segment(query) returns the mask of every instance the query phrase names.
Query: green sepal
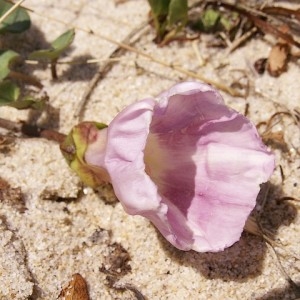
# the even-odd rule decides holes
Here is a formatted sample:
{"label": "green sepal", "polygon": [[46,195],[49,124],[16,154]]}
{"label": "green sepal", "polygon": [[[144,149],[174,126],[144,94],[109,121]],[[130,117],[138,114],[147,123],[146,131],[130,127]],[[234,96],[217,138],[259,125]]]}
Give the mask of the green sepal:
{"label": "green sepal", "polygon": [[107,127],[107,125],[103,123],[93,122],[82,122],[74,127],[63,142],[61,143],[60,148],[62,153],[71,169],[76,172],[82,181],[87,185],[93,188],[97,188],[102,184],[109,181],[107,172],[103,168],[96,166],[88,164],[84,159],[85,153],[89,144],[89,136],[92,130],[101,130]]}

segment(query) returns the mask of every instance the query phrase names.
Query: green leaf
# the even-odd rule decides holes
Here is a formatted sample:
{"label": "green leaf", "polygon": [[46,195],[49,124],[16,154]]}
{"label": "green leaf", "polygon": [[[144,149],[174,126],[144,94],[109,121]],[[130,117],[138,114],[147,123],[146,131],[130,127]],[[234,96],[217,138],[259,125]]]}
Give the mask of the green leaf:
{"label": "green leaf", "polygon": [[15,84],[9,81],[2,81],[4,82],[0,82],[0,106],[8,105],[10,106],[12,102],[17,101],[20,95],[20,91],[19,87]]}
{"label": "green leaf", "polygon": [[199,21],[198,22],[197,26],[201,31],[208,32],[213,32],[217,30],[221,16],[220,12],[216,10],[212,9],[207,9],[201,17]]}
{"label": "green leaf", "polygon": [[188,7],[187,0],[148,0],[152,13],[157,36],[156,39],[157,42],[161,42],[164,38],[168,32],[172,32],[172,36],[176,35],[185,25],[188,19]]}
{"label": "green leaf", "polygon": [[150,5],[153,18],[154,22],[154,24],[158,40],[162,39],[166,31],[167,22],[167,18],[169,7],[170,0],[148,0],[149,5]]}
{"label": "green leaf", "polygon": [[168,14],[169,6],[171,0],[148,0],[148,2],[151,8],[151,10],[153,14],[154,18],[158,18],[159,19],[160,17]]}
{"label": "green leaf", "polygon": [[0,106],[8,106],[13,107],[17,109],[26,109],[31,108],[40,110],[44,108],[46,102],[46,98],[36,99],[30,96],[26,96],[22,99],[18,99],[20,98],[20,88],[15,84],[10,81],[2,81],[4,82],[0,82]]}
{"label": "green leaf", "polygon": [[170,26],[179,25],[181,29],[183,27],[184,27],[187,22],[188,18],[188,9],[187,0],[171,0],[170,5],[169,3],[168,20],[168,25]]}
{"label": "green leaf", "polygon": [[233,28],[237,26],[239,18],[239,14],[235,12],[231,12],[229,16],[224,16],[222,15],[220,20],[220,24],[224,30],[228,32],[232,30]]}
{"label": "green leaf", "polygon": [[41,110],[45,107],[46,101],[45,99],[36,99],[30,96],[25,96],[23,99],[18,101],[12,102],[8,105],[10,106],[20,110],[23,109],[27,109],[32,108],[37,110]]}
{"label": "green leaf", "polygon": [[20,56],[17,52],[10,50],[0,50],[0,80],[2,80],[7,77],[10,71],[10,66],[16,59],[20,57]]}
{"label": "green leaf", "polygon": [[74,39],[75,33],[75,31],[76,30],[72,29],[67,31],[61,35],[51,43],[51,48],[32,52],[29,56],[29,59],[40,60],[49,60],[53,61],[57,59],[66,48],[71,44]]}
{"label": "green leaf", "polygon": [[[4,19],[2,23],[0,23],[0,33],[10,32],[13,33],[19,33],[24,31],[30,28],[31,23],[29,14],[27,12],[24,8],[19,7],[11,13],[8,17]],[[13,5],[14,4],[7,2],[9,1],[0,0],[0,17],[4,15]]]}
{"label": "green leaf", "polygon": [[70,29],[61,35],[54,41],[51,43],[52,47],[58,51],[63,51],[73,42],[75,35],[75,31],[74,29]]}

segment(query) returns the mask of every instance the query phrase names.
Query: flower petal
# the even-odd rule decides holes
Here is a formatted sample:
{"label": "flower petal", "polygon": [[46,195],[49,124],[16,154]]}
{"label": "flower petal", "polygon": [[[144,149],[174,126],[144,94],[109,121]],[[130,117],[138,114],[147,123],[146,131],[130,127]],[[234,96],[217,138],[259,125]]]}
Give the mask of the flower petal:
{"label": "flower petal", "polygon": [[[198,89],[187,94],[173,95],[169,98],[167,107],[164,98],[155,108],[150,132],[145,150],[146,164],[149,168],[148,173],[157,186],[163,202],[168,206],[168,219],[170,230],[174,235],[173,245],[181,249],[183,240],[185,250],[193,249],[197,251],[219,251],[231,245],[239,239],[247,218],[255,205],[260,183],[267,181],[274,168],[274,158],[262,143],[254,126],[248,119],[222,104],[212,91],[208,87],[204,93]],[[180,224],[186,229],[182,235],[178,229],[178,214],[182,214]],[[193,233],[187,236],[186,231]]]}
{"label": "flower petal", "polygon": [[120,113],[115,118],[108,127],[108,133],[107,150],[105,160],[105,164],[108,171],[111,176],[111,181],[116,195],[120,200],[125,210],[131,214],[139,214],[144,211],[159,209],[160,203],[160,197],[157,192],[157,187],[145,172],[144,155],[143,151],[145,147],[146,141],[149,131],[149,126],[152,118],[153,108],[156,102],[152,99],[146,99],[130,105]]}
{"label": "flower petal", "polygon": [[211,251],[219,251],[231,245],[239,239],[246,220],[255,205],[260,183],[267,181],[274,168],[274,159],[260,139],[255,127],[248,119],[224,105],[222,98],[217,91],[208,85],[191,82],[176,85],[158,97],[159,104],[152,99],[145,99],[129,106],[118,115],[109,126],[105,161],[105,165],[110,175],[115,192],[127,213],[138,214],[147,217],[173,245],[182,250]]}

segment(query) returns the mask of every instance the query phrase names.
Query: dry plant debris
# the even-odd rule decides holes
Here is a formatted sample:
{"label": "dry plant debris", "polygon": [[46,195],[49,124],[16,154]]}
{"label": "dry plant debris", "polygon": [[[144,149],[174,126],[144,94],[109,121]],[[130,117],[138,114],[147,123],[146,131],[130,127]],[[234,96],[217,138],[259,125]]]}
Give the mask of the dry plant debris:
{"label": "dry plant debris", "polygon": [[[287,117],[292,120],[292,122],[296,127],[298,123],[297,119],[297,115],[291,112],[287,111],[278,111],[272,115],[268,120],[267,122],[261,122],[256,126],[259,128],[264,125],[264,131],[261,132],[261,135],[264,142],[268,145],[270,145],[276,148],[280,148],[283,152],[289,153],[287,152],[292,152],[293,146],[289,146],[285,139],[285,137],[284,130],[280,129],[274,130],[274,127],[279,124],[284,122],[283,121],[283,117]],[[294,150],[297,152],[300,150]]]}
{"label": "dry plant debris", "polygon": [[124,291],[128,291],[132,292],[133,296],[138,300],[144,300],[146,299],[142,293],[133,285],[128,283],[123,283],[117,282],[117,278],[109,275],[108,277],[107,275],[108,286],[116,290],[124,292]]}
{"label": "dry plant debris", "polygon": [[121,244],[117,243],[112,244],[107,247],[109,252],[106,258],[105,262],[100,269],[100,271],[106,274],[113,275],[119,277],[121,277],[125,275],[130,272],[131,272],[131,267],[129,263],[131,259],[129,254],[126,250]]}
{"label": "dry plant debris", "polygon": [[73,275],[71,280],[62,290],[58,298],[60,300],[87,300],[91,299],[89,297],[87,284],[84,278],[78,273],[77,273]]}
{"label": "dry plant debris", "polygon": [[273,46],[268,58],[267,65],[267,69],[270,75],[276,77],[280,76],[283,72],[287,71],[287,66],[290,49],[289,45],[285,43],[277,43],[277,44]]}
{"label": "dry plant debris", "polygon": [[[222,47],[226,46],[233,51],[239,48],[253,37],[260,38],[257,32],[252,33],[252,29],[246,19],[251,20],[254,25],[262,32],[271,34],[276,37],[277,41],[268,60],[268,70],[278,76],[287,69],[287,61],[292,52],[292,45],[299,47],[298,37],[300,16],[299,9],[295,10],[275,5],[271,7],[272,1],[266,7],[259,7],[256,1],[239,1],[238,5],[233,6],[227,1],[205,1],[209,3],[238,13],[238,20],[235,24],[234,30],[223,34],[215,33],[214,41],[221,40]],[[120,277],[131,273],[131,267],[135,272],[134,262],[130,263],[131,259],[126,249],[120,243],[112,244],[108,239],[106,231],[98,230],[91,238],[92,244],[108,243],[108,253],[105,258],[105,262],[99,270],[106,274],[109,287],[122,291],[130,290],[137,299],[145,299],[134,285],[120,282]],[[284,110],[276,106],[276,112],[265,122],[261,122],[262,134],[264,141],[277,151],[282,158],[283,164],[280,168],[282,183],[289,181],[289,172],[296,160],[290,155],[291,149],[299,156],[299,149],[295,148],[289,139],[287,134],[290,127],[277,128],[276,123],[283,121],[279,114]],[[180,66],[170,64],[157,58],[154,54],[149,55],[144,49],[140,50],[139,45],[140,39],[143,38],[144,32],[132,42],[125,39],[120,43],[109,38],[103,34],[93,33],[90,29],[76,28],[76,30],[83,32],[90,31],[90,35],[97,36],[102,42],[102,38],[111,41],[119,48],[127,51],[112,50],[107,57],[120,58],[126,52],[135,52],[138,57],[143,57],[155,63],[159,66],[163,66],[170,70],[175,69],[183,76],[189,76],[193,78],[205,78],[201,76],[197,77],[197,72],[190,71]],[[4,205],[11,206],[21,213],[25,212],[26,206],[21,188],[12,188],[4,178],[0,183],[0,202]],[[77,113],[83,118],[82,111],[86,108],[84,103],[92,94],[96,88],[111,70],[112,63],[109,67],[105,65],[101,68],[91,84],[85,87],[81,104],[77,103],[79,107]],[[84,286],[80,279],[75,280],[74,276],[65,291],[60,296],[66,297],[67,291],[74,291],[72,298],[65,299],[88,299],[88,293],[79,294],[82,298],[76,298],[76,286]],[[9,154],[14,143],[19,143],[16,139],[9,136],[2,136],[0,142],[0,153]],[[290,118],[295,121],[294,127],[299,126],[299,108],[291,108],[284,113],[290,114]],[[64,199],[59,192],[45,190],[44,198],[54,198],[60,201],[68,201],[73,199]],[[299,197],[286,195],[276,199],[280,202],[294,202],[298,205]],[[267,59],[263,58],[256,66],[258,73],[262,73],[266,66]],[[283,32],[278,29],[282,23],[288,23],[290,33]],[[218,87],[234,95],[236,91],[226,87],[226,82]],[[110,196],[110,192],[105,191],[100,195],[108,198],[109,202],[115,202],[114,198]],[[64,23],[64,20],[56,20],[57,24]],[[37,128],[38,136],[41,136],[39,127]],[[53,96],[49,92],[50,100],[53,101]],[[143,67],[143,71],[147,74],[147,68]],[[250,97],[253,92],[250,86]],[[268,102],[276,101],[275,97]],[[117,2],[130,2],[121,0]],[[253,112],[248,113],[253,117]],[[283,155],[288,151],[288,156]],[[180,44],[181,48],[186,44]],[[74,274],[76,278],[80,274]],[[47,133],[51,136],[51,131]]]}
{"label": "dry plant debris", "polygon": [[129,283],[120,282],[121,278],[132,271],[132,269],[129,263],[131,259],[130,255],[122,245],[118,243],[115,243],[108,245],[108,249],[109,253],[106,257],[104,264],[100,267],[100,272],[107,274],[106,279],[108,287],[118,291],[124,292],[125,291],[130,291],[137,300],[143,300],[145,299],[142,293],[133,285]]}
{"label": "dry plant debris", "polygon": [[11,187],[9,183],[5,180],[0,177],[0,203],[7,205],[15,209],[20,213],[24,213],[26,209],[26,206],[23,194],[22,193],[21,188],[18,187],[16,188]]}
{"label": "dry plant debris", "polygon": [[15,143],[15,138],[11,136],[5,135],[0,135],[0,152],[4,153],[8,153],[13,149],[14,141]]}
{"label": "dry plant debris", "polygon": [[[272,48],[267,61],[267,69],[270,75],[276,77],[280,76],[283,72],[287,71],[287,66],[290,53],[290,50],[291,46],[284,40],[280,38],[279,38],[277,42]],[[281,26],[279,29],[285,34],[289,34],[289,28],[286,24],[285,26]]]}

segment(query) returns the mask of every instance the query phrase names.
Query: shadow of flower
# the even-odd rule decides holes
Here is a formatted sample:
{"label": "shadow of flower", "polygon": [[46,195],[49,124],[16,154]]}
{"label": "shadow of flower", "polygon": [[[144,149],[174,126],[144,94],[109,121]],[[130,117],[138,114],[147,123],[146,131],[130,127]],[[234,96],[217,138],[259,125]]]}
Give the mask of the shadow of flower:
{"label": "shadow of flower", "polygon": [[[256,300],[270,300],[287,299],[296,300],[300,298],[300,283],[298,283],[298,286],[294,284],[289,284],[286,288],[280,289],[273,289],[263,296],[255,299]],[[288,299],[287,295],[291,295],[290,299],[289,297]]]}
{"label": "shadow of flower", "polygon": [[247,278],[258,276],[261,272],[262,268],[263,258],[265,254],[266,248],[264,241],[260,238],[247,233],[243,233],[242,237],[237,243],[221,252],[213,253],[200,253],[193,251],[184,252],[176,249],[160,236],[159,240],[168,256],[169,256],[179,264],[192,267],[208,279],[220,279],[224,281],[243,281]]}
{"label": "shadow of flower", "polygon": [[[179,264],[192,267],[208,279],[220,279],[226,282],[231,281],[243,282],[248,278],[252,278],[260,275],[262,271],[264,258],[266,254],[267,248],[265,241],[260,237],[244,232],[237,243],[221,252],[213,253],[198,253],[194,251],[184,252],[176,249],[170,244],[158,233],[158,239],[166,253],[169,256]],[[297,211],[294,205],[288,202],[278,202],[277,200],[283,193],[280,187],[271,184],[267,198],[266,204],[260,217],[262,221],[263,227],[271,231],[275,236],[280,226],[291,224],[297,215]],[[268,299],[281,299],[279,298],[262,298],[263,300]]]}

